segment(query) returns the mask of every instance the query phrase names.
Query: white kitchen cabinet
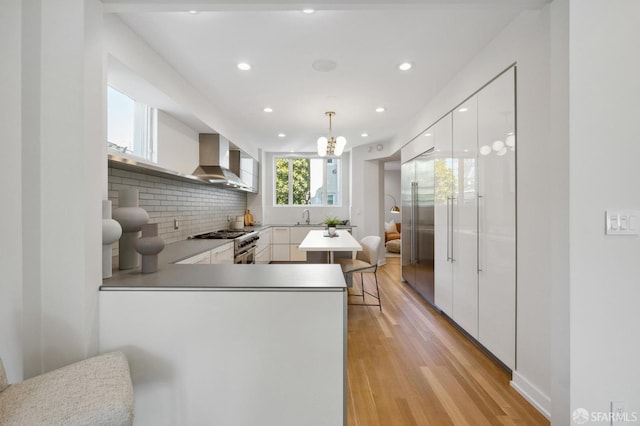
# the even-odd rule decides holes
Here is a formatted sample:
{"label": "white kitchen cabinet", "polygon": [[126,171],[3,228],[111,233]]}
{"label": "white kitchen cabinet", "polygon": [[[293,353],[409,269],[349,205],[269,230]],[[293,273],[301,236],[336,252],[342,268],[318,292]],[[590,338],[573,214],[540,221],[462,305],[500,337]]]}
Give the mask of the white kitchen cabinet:
{"label": "white kitchen cabinet", "polygon": [[259,238],[257,242],[256,248],[256,252],[259,252],[270,247],[272,244],[272,228],[268,228],[261,230],[258,234]]}
{"label": "white kitchen cabinet", "polygon": [[452,113],[452,135],[453,175],[454,181],[450,209],[452,213],[450,248],[450,262],[452,266],[453,294],[453,319],[476,339],[478,335],[477,235],[477,97],[473,96]]}
{"label": "white kitchen cabinet", "polygon": [[290,261],[290,251],[289,244],[283,245],[285,244],[272,244],[272,261]]}
{"label": "white kitchen cabinet", "polygon": [[300,244],[304,239],[307,235],[310,230],[315,229],[324,229],[319,227],[298,226],[296,227],[290,227],[290,244]]}
{"label": "white kitchen cabinet", "polygon": [[509,368],[515,368],[516,251],[515,200],[516,195],[515,168],[515,69],[511,68],[433,126],[430,132],[434,148],[436,198],[434,215],[435,237],[435,304]]}
{"label": "white kitchen cabinet", "polygon": [[283,291],[268,289],[247,289],[241,292],[230,289],[186,291],[100,291],[100,352],[123,350],[129,362],[135,396],[136,426],[262,425],[267,426],[297,425],[316,426],[345,424],[346,397],[344,384],[346,379],[346,296],[343,289],[288,288]]}
{"label": "white kitchen cabinet", "polygon": [[272,230],[270,227],[259,232],[259,239],[257,243],[256,250],[256,263],[262,263],[267,264],[271,262],[272,258],[272,253],[271,249],[272,243]]}
{"label": "white kitchen cabinet", "polygon": [[290,227],[272,227],[272,261],[290,261],[290,247],[289,249],[290,241]]}
{"label": "white kitchen cabinet", "polygon": [[515,148],[515,99],[514,92],[515,70],[511,69],[484,89],[478,95],[478,145],[488,155],[480,155],[478,167],[479,196],[478,223],[478,245],[479,249],[478,268],[478,340],[510,368],[515,368],[516,302],[516,192],[515,169],[516,165]]}
{"label": "white kitchen cabinet", "polygon": [[230,242],[214,249],[210,250],[211,258],[210,264],[234,264],[234,246],[233,242]]}
{"label": "white kitchen cabinet", "polygon": [[307,258],[307,253],[299,250],[298,248],[300,244],[304,239],[308,233],[311,228],[306,226],[300,227],[290,227],[290,244],[289,249],[290,253],[289,255],[290,261],[306,262]]}
{"label": "white kitchen cabinet", "polygon": [[290,261],[305,262],[307,261],[307,253],[304,251],[300,251],[299,249],[299,245],[301,244],[290,244],[289,247],[290,253],[289,258],[290,256]]}
{"label": "white kitchen cabinet", "polygon": [[210,264],[211,262],[211,256],[210,251],[206,251],[206,252],[193,256],[178,262],[175,263],[179,264]]}
{"label": "white kitchen cabinet", "polygon": [[305,251],[300,251],[299,248],[300,243],[305,239],[310,230],[321,230],[325,228],[323,227],[296,226],[298,227],[290,227],[290,260],[293,261],[306,262],[308,259],[308,253]]}
{"label": "white kitchen cabinet", "polygon": [[427,146],[431,145],[435,147],[434,154],[435,181],[434,214],[434,278],[435,282],[434,289],[434,303],[449,316],[453,318],[453,268],[451,262],[451,241],[452,235],[451,224],[452,220],[451,213],[451,200],[453,193],[454,171],[452,158],[452,114],[448,114],[439,121],[426,132]]}
{"label": "white kitchen cabinet", "polygon": [[290,227],[272,227],[272,240],[273,244],[289,244],[290,236]]}
{"label": "white kitchen cabinet", "polygon": [[271,262],[272,256],[271,249],[270,247],[266,249],[256,253],[255,258],[255,263],[258,264],[268,264]]}

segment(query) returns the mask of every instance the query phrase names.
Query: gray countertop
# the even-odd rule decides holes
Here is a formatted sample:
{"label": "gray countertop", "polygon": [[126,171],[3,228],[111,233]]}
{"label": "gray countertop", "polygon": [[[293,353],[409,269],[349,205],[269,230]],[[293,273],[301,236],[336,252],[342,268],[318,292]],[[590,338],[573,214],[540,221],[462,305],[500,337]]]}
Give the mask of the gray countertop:
{"label": "gray countertop", "polygon": [[138,271],[121,271],[118,275],[104,281],[101,290],[254,290],[312,290],[345,289],[345,282],[339,265],[331,264],[275,264],[243,265],[221,264],[211,265],[195,264],[191,265],[183,264],[167,264],[160,267],[157,273],[143,274]]}
{"label": "gray countertop", "polygon": [[[298,223],[300,224],[270,224],[267,226],[263,226],[263,228],[266,227],[326,227],[326,224],[322,223],[312,223],[308,224],[302,223]],[[338,225],[337,224],[336,229],[341,229],[354,228],[357,226],[351,225]]]}
{"label": "gray countertop", "polygon": [[[180,261],[226,244],[233,244],[232,240],[222,240],[210,239],[206,240],[193,239],[167,244],[159,255],[157,272],[143,275],[139,269],[122,271],[114,269],[112,278],[104,279],[100,289],[104,291],[141,290],[254,290],[315,290],[346,289],[345,281],[339,265],[331,264],[264,264],[254,265],[217,264],[213,265],[199,264],[174,264]],[[244,228],[257,231],[270,228],[271,224]]]}

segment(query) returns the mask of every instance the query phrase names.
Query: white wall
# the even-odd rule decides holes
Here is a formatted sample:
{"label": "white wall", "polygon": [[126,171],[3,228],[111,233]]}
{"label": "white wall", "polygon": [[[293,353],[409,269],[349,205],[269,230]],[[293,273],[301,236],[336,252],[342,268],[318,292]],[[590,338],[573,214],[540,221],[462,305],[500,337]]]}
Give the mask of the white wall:
{"label": "white wall", "polygon": [[97,171],[105,169],[104,143],[106,133],[102,121],[93,116],[104,114],[104,98],[102,90],[96,88],[104,87],[101,29],[102,11],[100,2],[89,0],[83,3],[68,1],[61,4],[42,2],[42,29],[40,89],[41,127],[40,151],[41,155],[40,164],[24,163],[27,169],[40,167],[40,248],[42,255],[40,266],[43,369],[48,371],[97,352],[97,291],[101,281],[101,199],[106,196],[106,172],[103,176]]}
{"label": "white wall", "polygon": [[[349,219],[349,208],[350,198],[349,193],[350,157],[349,153],[345,153],[340,157],[342,170],[342,202],[340,206],[335,207],[306,205],[296,206],[274,206],[274,157],[286,157],[292,154],[273,153],[269,152],[264,155],[261,166],[263,171],[262,175],[261,194],[261,198],[263,203],[263,212],[261,217],[259,209],[253,209],[252,213],[255,219],[266,224],[294,224],[298,222],[303,222],[302,214],[305,209],[309,209],[311,223],[322,223],[326,218],[335,216],[341,219]],[[252,203],[248,203],[250,210]],[[255,202],[255,195],[252,200]]]}
{"label": "white wall", "polygon": [[640,40],[640,2],[633,0],[572,0],[570,4],[570,131],[570,231],[571,409],[584,408],[590,411],[608,411],[611,400],[625,401],[627,411],[640,413],[640,364],[637,359],[640,349],[637,326],[640,322],[638,303],[640,299],[640,237],[610,237],[603,235],[604,210],[620,208],[640,210],[638,183],[640,179],[640,102],[640,56],[636,53]]}
{"label": "white wall", "polygon": [[562,424],[561,419],[568,421],[570,410],[570,359],[569,306],[570,302],[569,283],[569,154],[569,61],[569,0],[556,0],[551,5],[550,35],[551,43],[550,67],[551,75],[550,141],[553,148],[553,155],[547,157],[546,162],[553,165],[548,170],[552,184],[549,188],[551,204],[555,208],[549,220],[552,243],[550,248],[551,262],[551,393],[552,408],[551,416],[555,424]]}
{"label": "white wall", "polygon": [[[229,130],[229,119],[222,111],[215,107],[195,88],[189,83],[144,41],[116,16],[108,13],[105,17],[105,26],[106,30],[105,43],[107,52],[128,68],[169,97],[173,101],[191,113],[198,119],[217,132],[223,135],[240,148],[254,158],[259,158],[257,143],[248,139],[244,135],[235,133]],[[242,126],[235,126],[235,128],[242,128]]]}
{"label": "white wall", "polygon": [[2,17],[3,47],[12,60],[4,63],[2,83],[11,85],[3,92],[2,117],[10,120],[7,130],[9,146],[3,149],[7,161],[2,168],[3,177],[8,172],[2,194],[5,203],[3,223],[10,227],[3,232],[2,247],[3,277],[2,286],[2,307],[1,351],[12,381],[59,367],[97,352],[97,293],[101,280],[101,198],[106,196],[106,165],[104,144],[96,142],[105,140],[104,115],[104,85],[102,39],[102,4],[94,0],[82,2],[2,2]]}
{"label": "white wall", "polygon": [[[406,129],[402,129],[397,138],[388,145],[391,149],[408,141],[432,124],[510,65],[517,63],[518,148],[517,152],[518,214],[518,249],[517,364],[512,383],[548,416],[550,411],[551,354],[550,341],[551,326],[550,322],[551,262],[550,248],[554,242],[549,227],[549,219],[557,208],[562,213],[563,206],[554,206],[548,189],[553,185],[551,178],[557,171],[549,167],[567,168],[565,164],[551,164],[547,161],[552,149],[549,132],[550,82],[549,56],[550,52],[549,28],[550,14],[548,7],[542,11],[527,11],[520,15],[444,87]],[[376,229],[374,224],[364,225],[368,222],[361,214],[378,209],[381,204],[379,198],[354,195],[374,191],[381,192],[382,188],[371,188],[371,182],[375,182],[375,177],[368,174],[373,171],[365,166],[366,161],[390,155],[383,151],[376,155],[365,148],[353,150],[353,212],[354,222],[371,232]]]}
{"label": "white wall", "polygon": [[395,198],[396,205],[400,207],[401,199],[401,174],[400,169],[385,169],[384,174],[384,191],[385,195],[384,202],[384,216],[386,223],[392,220],[397,223],[401,222],[401,215],[396,213],[390,213],[390,209],[394,206],[394,202],[391,197],[387,196],[388,194]]}
{"label": "white wall", "polygon": [[[23,329],[30,331],[23,334],[24,364],[24,374],[29,377],[42,371],[42,359],[41,270],[39,266],[41,262],[40,237],[41,232],[40,209],[41,179],[39,167],[29,167],[25,165],[23,169],[22,181],[29,190],[22,193],[23,210],[22,214],[23,228],[22,238],[23,258],[29,259],[29,264],[23,270],[22,290],[23,294]],[[41,163],[41,110],[40,106],[41,34],[41,11],[38,1],[23,2],[23,33],[22,46],[23,62],[22,74],[25,84],[22,91],[22,157],[34,165]]]}
{"label": "white wall", "polygon": [[357,226],[357,231],[353,233],[359,239],[369,235],[376,235],[384,237],[384,163],[382,159],[389,157],[400,148],[400,143],[396,142],[376,143],[355,147],[351,151],[351,206],[350,211],[351,223]]}
{"label": "white wall", "polygon": [[3,201],[3,206],[0,210],[0,270],[3,276],[0,282],[0,357],[3,361],[10,382],[21,380],[23,376],[22,301],[22,246],[21,231],[22,227],[21,160],[21,69],[21,10],[22,2],[18,0],[8,0],[0,3],[0,50],[3,54],[3,59],[0,63],[0,125],[3,135],[1,147],[3,160],[0,169],[0,197]]}

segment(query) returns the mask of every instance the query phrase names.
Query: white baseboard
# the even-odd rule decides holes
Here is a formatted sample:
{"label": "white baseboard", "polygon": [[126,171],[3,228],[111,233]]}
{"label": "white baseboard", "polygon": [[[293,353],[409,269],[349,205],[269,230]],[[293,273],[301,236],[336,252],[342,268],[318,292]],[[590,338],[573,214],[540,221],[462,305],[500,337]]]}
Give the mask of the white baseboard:
{"label": "white baseboard", "polygon": [[525,378],[516,371],[513,371],[510,385],[540,412],[544,416],[549,420],[551,420],[550,410],[551,412],[551,401],[549,397],[542,392]]}

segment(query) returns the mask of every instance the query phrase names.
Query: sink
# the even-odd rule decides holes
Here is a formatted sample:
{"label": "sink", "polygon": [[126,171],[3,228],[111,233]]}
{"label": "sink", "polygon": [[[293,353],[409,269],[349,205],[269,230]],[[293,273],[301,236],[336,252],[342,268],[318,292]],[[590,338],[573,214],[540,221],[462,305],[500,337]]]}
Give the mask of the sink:
{"label": "sink", "polygon": [[313,227],[326,226],[322,223],[311,223],[309,224],[297,222],[294,226],[306,226]]}

